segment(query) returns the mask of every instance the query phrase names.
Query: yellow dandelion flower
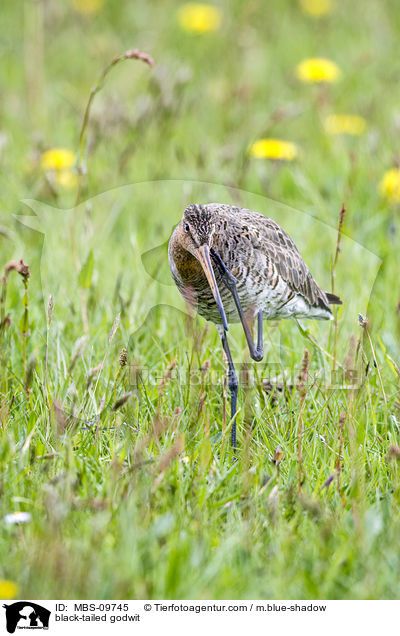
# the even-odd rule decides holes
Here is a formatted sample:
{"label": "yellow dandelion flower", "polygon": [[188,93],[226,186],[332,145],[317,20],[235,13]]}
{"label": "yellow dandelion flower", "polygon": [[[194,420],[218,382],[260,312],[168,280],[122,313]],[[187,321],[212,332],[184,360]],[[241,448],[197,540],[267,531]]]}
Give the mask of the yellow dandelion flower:
{"label": "yellow dandelion flower", "polygon": [[303,60],[297,67],[296,70],[297,77],[302,81],[306,83],[317,83],[326,82],[330,83],[335,82],[340,78],[341,72],[338,66],[333,62],[327,59],[321,58],[311,58]]}
{"label": "yellow dandelion flower", "polygon": [[178,13],[178,21],[180,26],[184,31],[196,33],[204,33],[218,30],[221,24],[222,18],[221,11],[217,8],[208,4],[198,3],[186,3],[179,8]]}
{"label": "yellow dandelion flower", "polygon": [[82,15],[92,15],[98,13],[102,8],[104,4],[104,0],[72,0],[72,5],[75,10]]}
{"label": "yellow dandelion flower", "polygon": [[327,133],[331,135],[338,135],[342,134],[353,135],[361,135],[365,132],[366,126],[366,122],[364,118],[358,115],[344,114],[331,114],[324,119],[324,127]]}
{"label": "yellow dandelion flower", "polygon": [[75,154],[68,149],[60,148],[53,148],[43,153],[41,159],[41,168],[46,171],[47,170],[60,170],[65,169],[72,168],[75,162]]}
{"label": "yellow dandelion flower", "polygon": [[250,145],[248,151],[251,156],[257,158],[263,158],[292,161],[298,156],[298,147],[294,143],[272,138],[263,138],[265,139],[260,139]]}
{"label": "yellow dandelion flower", "polygon": [[75,155],[71,150],[62,148],[53,148],[43,153],[40,163],[42,170],[47,173],[48,178],[64,188],[73,188],[76,184],[77,176],[73,169],[75,162]]}
{"label": "yellow dandelion flower", "polygon": [[313,17],[319,17],[327,14],[331,12],[333,8],[333,0],[298,0],[303,12]]}
{"label": "yellow dandelion flower", "polygon": [[9,580],[0,579],[0,599],[5,600],[9,600],[14,598],[18,595],[19,588],[17,584]]}
{"label": "yellow dandelion flower", "polygon": [[395,204],[400,202],[400,168],[393,168],[385,173],[380,183],[380,191],[383,196],[388,199],[389,202]]}

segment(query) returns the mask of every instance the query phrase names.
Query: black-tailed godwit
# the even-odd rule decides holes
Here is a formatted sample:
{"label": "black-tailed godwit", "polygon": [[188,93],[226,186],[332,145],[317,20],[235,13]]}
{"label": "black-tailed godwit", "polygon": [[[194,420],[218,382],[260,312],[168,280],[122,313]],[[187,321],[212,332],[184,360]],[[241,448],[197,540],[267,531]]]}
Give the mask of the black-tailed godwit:
{"label": "black-tailed godwit", "polygon": [[[341,300],[336,296],[322,290],[315,281],[294,243],[287,233],[273,220],[250,210],[223,204],[212,203],[207,205],[192,204],[185,209],[182,219],[173,232],[169,244],[168,253],[171,272],[178,289],[187,302],[204,318],[216,324],[228,362],[228,381],[231,397],[231,414],[232,420],[231,439],[232,447],[236,449],[236,418],[238,382],[227,339],[228,323],[241,321],[251,357],[258,362],[263,358],[263,319],[301,318],[332,319],[330,304],[341,304]],[[257,345],[253,340],[250,324],[257,315]]]}

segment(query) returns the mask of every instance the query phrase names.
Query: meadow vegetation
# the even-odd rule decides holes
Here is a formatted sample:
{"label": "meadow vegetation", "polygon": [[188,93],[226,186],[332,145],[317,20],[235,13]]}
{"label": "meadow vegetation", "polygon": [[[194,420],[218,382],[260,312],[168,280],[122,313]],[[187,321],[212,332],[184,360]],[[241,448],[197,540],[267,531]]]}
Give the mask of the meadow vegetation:
{"label": "meadow vegetation", "polygon": [[[0,598],[238,598],[299,599],[398,598],[400,594],[400,332],[399,241],[400,15],[396,0],[332,2],[325,0],[215,1],[213,11],[170,0],[139,3],[116,0],[2,1],[0,136]],[[166,244],[187,203],[216,201],[246,206],[271,216],[290,232],[318,282],[344,299],[332,323],[266,324],[264,363],[250,363],[240,327],[231,329],[232,346],[240,371],[237,462],[230,448],[229,396],[221,347],[214,327],[187,312],[169,275]],[[86,123],[83,118],[90,92],[113,59],[135,48],[153,57],[154,67],[132,54],[113,66],[93,98]],[[344,201],[346,206],[338,235],[339,214]]]}

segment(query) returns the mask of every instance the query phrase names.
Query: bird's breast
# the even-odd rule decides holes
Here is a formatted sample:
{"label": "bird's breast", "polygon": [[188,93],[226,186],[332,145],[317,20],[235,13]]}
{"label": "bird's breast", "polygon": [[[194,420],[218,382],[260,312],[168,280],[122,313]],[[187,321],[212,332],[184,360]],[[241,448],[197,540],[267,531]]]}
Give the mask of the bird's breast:
{"label": "bird's breast", "polygon": [[[265,317],[274,317],[274,309],[287,299],[288,287],[277,276],[275,267],[265,259],[265,255],[245,244],[246,249],[239,249],[236,244],[220,241],[214,248],[231,274],[235,277],[239,299],[244,312],[255,315],[261,307],[264,311]],[[169,260],[172,276],[180,292],[186,301],[205,319],[220,324],[220,315],[207,279],[199,261],[179,244],[171,239],[169,250]],[[233,323],[240,320],[232,294],[225,285],[218,268],[214,265],[214,273],[228,322]]]}

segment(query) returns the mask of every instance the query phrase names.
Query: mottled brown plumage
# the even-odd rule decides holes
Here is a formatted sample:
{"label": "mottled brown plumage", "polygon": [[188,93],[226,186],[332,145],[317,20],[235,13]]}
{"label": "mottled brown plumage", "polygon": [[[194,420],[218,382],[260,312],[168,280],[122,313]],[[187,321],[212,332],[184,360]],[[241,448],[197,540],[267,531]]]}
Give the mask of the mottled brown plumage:
{"label": "mottled brown plumage", "polygon": [[[168,253],[171,272],[175,282],[184,298],[207,320],[213,321],[217,326],[228,362],[232,420],[231,443],[236,449],[236,411],[238,382],[227,340],[228,323],[241,321],[251,356],[256,362],[263,358],[262,319],[301,318],[332,319],[332,313],[328,304],[341,303],[338,297],[323,291],[315,281],[291,238],[275,221],[250,210],[222,204],[213,203],[205,205],[194,204],[187,207],[181,221],[175,229],[170,239]],[[258,319],[257,345],[255,345],[248,321],[257,315]]]}
{"label": "mottled brown plumage", "polygon": [[[205,318],[220,325],[221,319],[213,295],[202,267],[194,252],[196,245],[206,244],[213,248],[236,279],[239,296],[243,309],[255,313],[261,308],[265,318],[275,319],[291,317],[304,318],[330,319],[332,315],[328,304],[341,301],[318,286],[290,236],[273,220],[250,210],[222,204],[203,205],[191,205],[185,211],[182,219],[172,235],[169,246],[169,259],[172,275],[180,291],[187,301]],[[220,273],[214,268],[215,276],[228,322],[238,322],[239,318],[231,293],[222,283]],[[190,231],[184,232],[186,224]]]}

